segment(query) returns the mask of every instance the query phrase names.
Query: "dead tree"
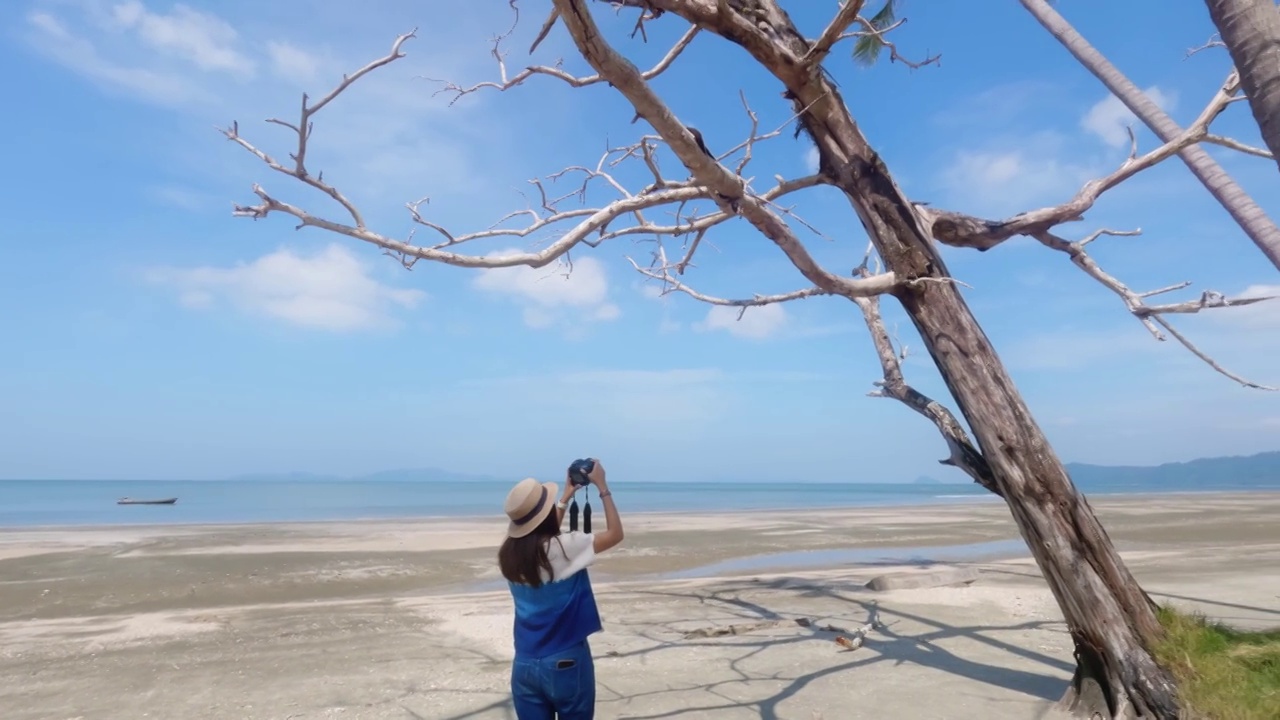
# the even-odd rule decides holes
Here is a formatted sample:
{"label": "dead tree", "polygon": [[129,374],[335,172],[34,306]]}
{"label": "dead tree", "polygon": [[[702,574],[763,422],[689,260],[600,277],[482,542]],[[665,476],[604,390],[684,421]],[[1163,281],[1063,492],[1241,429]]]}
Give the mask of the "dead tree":
{"label": "dead tree", "polygon": [[[442,238],[430,245],[384,235],[367,226],[359,209],[332,184],[305,166],[313,116],[362,76],[399,58],[412,33],[397,38],[389,54],[350,75],[318,102],[305,99],[298,121],[270,120],[296,133],[289,163],[279,161],[231,127],[224,134],[279,173],[311,186],[338,203],[350,219],[331,220],[279,199],[260,184],[253,187],[259,203],[235,208],[235,214],[256,219],[275,213],[293,216],[300,227],[320,228],[375,245],[408,267],[422,259],[470,268],[541,267],[565,259],[576,249],[624,237],[656,240],[651,261],[628,260],[645,276],[705,303],[743,309],[819,296],[842,296],[860,307],[884,371],[873,395],[898,399],[936,424],[948,444],[950,463],[1004,499],[1061,609],[1074,642],[1078,667],[1064,704],[1082,716],[1175,718],[1179,708],[1177,690],[1150,650],[1161,631],[1153,604],[1127,569],[1087,502],[1074,486],[948,272],[934,242],[986,251],[1015,236],[1029,236],[1067,259],[1111,292],[1159,341],[1171,336],[1218,372],[1248,387],[1271,390],[1223,368],[1171,326],[1168,316],[1258,302],[1264,298],[1229,299],[1211,291],[1189,301],[1151,305],[1150,298],[1183,289],[1189,282],[1143,292],[1132,290],[1090,257],[1088,245],[1102,236],[1137,233],[1103,229],[1075,241],[1061,236],[1056,226],[1081,219],[1104,192],[1206,138],[1209,124],[1238,92],[1233,82],[1219,89],[1197,122],[1158,148],[1129,158],[1112,173],[1087,183],[1064,203],[997,221],[916,205],[897,186],[884,163],[863,135],[822,65],[838,42],[871,39],[901,58],[885,34],[897,25],[862,18],[860,0],[847,0],[817,39],[803,38],[776,0],[613,0],[613,5],[637,7],[636,35],[659,16],[674,15],[691,27],[655,66],[642,72],[616,50],[597,27],[589,0],[556,0],[538,40],[556,23],[563,24],[594,74],[580,78],[555,65],[534,65],[510,76],[497,47],[500,80],[467,87],[447,83],[443,90],[461,96],[484,89],[506,91],[536,77],[554,78],[579,88],[607,84],[625,97],[654,132],[634,144],[609,150],[594,166],[575,166],[533,183],[539,203],[477,233],[457,234],[423,216],[420,202],[407,205],[414,222]],[[783,134],[788,124],[764,133],[743,97],[751,129],[744,142],[718,156],[654,92],[649,81],[669,69],[698,34],[710,32],[736,45],[776,78],[798,122],[820,152],[819,173],[758,188],[746,173],[755,145]],[[735,299],[706,295],[685,280],[708,233],[732,219],[747,222],[785,255],[808,284],[792,292]],[[831,270],[817,262],[793,227],[808,224],[780,204],[784,196],[821,185],[840,189],[871,243],[865,260],[853,272]],[[975,438],[945,406],[910,387],[902,373],[899,356],[879,314],[879,299],[892,296],[910,317]],[[552,232],[556,238],[540,249],[498,256],[460,252],[468,242]],[[692,175],[678,180],[660,169],[668,153]],[[643,187],[631,190],[622,175],[631,162],[645,179]],[[572,176],[583,182],[558,198],[549,187]],[[597,188],[614,198],[593,207],[587,200]],[[661,208],[675,211],[670,223],[650,219]],[[509,227],[504,221],[521,215],[531,218],[523,227]],[[562,208],[569,198],[582,198],[584,207]]]}

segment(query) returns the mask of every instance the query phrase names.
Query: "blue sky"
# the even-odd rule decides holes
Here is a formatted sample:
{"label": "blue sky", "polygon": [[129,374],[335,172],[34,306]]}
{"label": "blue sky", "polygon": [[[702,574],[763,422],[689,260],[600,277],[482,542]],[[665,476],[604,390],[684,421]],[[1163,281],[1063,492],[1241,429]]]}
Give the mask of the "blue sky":
{"label": "blue sky", "polygon": [[[291,150],[288,132],[261,120],[296,117],[300,92],[323,95],[342,74],[386,53],[395,35],[417,26],[408,57],[368,77],[317,116],[309,163],[360,205],[376,230],[403,239],[412,227],[404,203],[429,195],[424,215],[459,232],[479,231],[525,203],[526,180],[574,164],[595,165],[604,147],[629,143],[646,129],[607,86],[576,90],[544,77],[506,93],[477,92],[450,106],[428,77],[471,83],[498,77],[488,39],[511,25],[506,0],[363,3],[316,1],[19,0],[0,32],[7,176],[0,247],[0,478],[213,478],[242,473],[304,471],[345,474],[421,465],[503,475],[552,475],[576,456],[598,455],[618,479],[910,480],[921,474],[960,480],[959,472],[936,464],[946,449],[930,425],[901,405],[864,396],[880,372],[856,308],[844,299],[816,299],[748,312],[741,322],[682,295],[657,296],[628,263],[653,247],[620,239],[574,253],[574,269],[477,271],[420,263],[410,273],[369,245],[274,218],[256,222],[230,216],[233,202],[251,202],[253,182],[325,216],[340,218],[340,207],[270,170],[214,130],[233,121],[264,150],[283,156]],[[839,51],[828,63],[865,132],[913,199],[993,218],[1062,201],[1125,158],[1127,113],[1015,3],[909,3],[895,42],[908,57],[941,52],[942,65],[913,71],[889,62],[861,69]],[[1024,239],[986,253],[946,250],[950,267],[1061,456],[1070,461],[1143,464],[1280,448],[1280,395],[1238,388],[1171,343],[1156,343],[1112,295],[1059,255]],[[1276,272],[1176,160],[1128,183],[1063,233],[1079,238],[1097,227],[1143,228],[1142,237],[1103,239],[1091,246],[1099,262],[1139,290],[1188,281],[1227,293],[1280,291]],[[1202,2],[1072,0],[1058,5],[1088,38],[1185,125],[1193,119],[1230,69],[1222,50],[1183,57],[1213,33]],[[769,128],[788,119],[776,85],[725,43],[701,36],[657,86],[683,121],[699,127],[716,152],[735,145],[748,133],[739,89]],[[707,293],[735,296],[800,289],[804,281],[772,245],[739,220],[712,234],[689,281]],[[1280,385],[1280,308],[1263,305],[1183,320],[1179,326],[1225,365],[1256,380]],[[826,236],[805,235],[817,257],[840,270],[856,264],[866,240],[846,205],[829,190],[794,199],[795,211]],[[1280,215],[1274,162],[1211,149],[1274,218]],[[686,28],[672,16],[650,27],[650,45],[626,38],[631,19],[598,12],[616,43],[644,67]],[[752,174],[761,179],[807,173],[808,147],[786,134],[757,148]],[[917,388],[950,401],[903,315],[886,302],[890,323],[913,351],[904,368]],[[528,0],[507,59],[514,73],[549,3]],[[557,27],[534,60],[582,71],[565,31]],[[1214,127],[1245,142],[1261,144],[1246,108],[1236,105]],[[814,36],[835,4],[791,2],[797,24]],[[475,243],[474,254],[533,247],[555,235]],[[634,189],[644,184],[643,167],[617,172]]]}

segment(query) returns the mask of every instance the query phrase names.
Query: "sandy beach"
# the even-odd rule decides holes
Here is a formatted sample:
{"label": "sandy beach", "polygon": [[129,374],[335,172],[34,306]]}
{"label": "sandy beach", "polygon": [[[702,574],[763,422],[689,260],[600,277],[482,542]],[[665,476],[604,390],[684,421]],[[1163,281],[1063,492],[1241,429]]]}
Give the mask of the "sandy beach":
{"label": "sandy beach", "polygon": [[[507,699],[511,605],[493,561],[503,522],[495,519],[226,526],[0,530],[0,715],[7,720],[221,719],[234,720],[514,718]],[[917,718],[1039,718],[1062,693],[1072,670],[1071,649],[1057,609],[1001,504],[966,502],[948,506],[707,515],[628,515],[620,497],[628,534],[624,546],[600,558],[592,573],[606,629],[594,637],[600,718]],[[1246,627],[1280,626],[1280,493],[1093,499],[1093,504],[1140,581],[1154,597]],[[978,571],[967,585],[873,592],[866,581],[884,573],[960,566]],[[874,622],[861,647],[848,651],[834,641]]]}

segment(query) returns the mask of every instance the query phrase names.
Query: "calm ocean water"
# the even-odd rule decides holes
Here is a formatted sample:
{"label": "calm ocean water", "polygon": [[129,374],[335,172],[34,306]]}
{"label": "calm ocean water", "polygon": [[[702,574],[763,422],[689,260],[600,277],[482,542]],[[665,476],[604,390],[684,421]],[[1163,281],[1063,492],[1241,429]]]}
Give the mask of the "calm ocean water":
{"label": "calm ocean water", "polygon": [[[37,526],[275,522],[490,515],[498,518],[509,483],[484,482],[376,481],[126,481],[0,480],[0,527]],[[904,484],[838,483],[806,484],[725,483],[632,483],[612,482],[621,510],[632,512],[669,511],[699,512],[768,509],[796,509],[899,505],[994,500],[994,496],[972,484]],[[138,499],[179,498],[174,506],[118,506],[115,501],[123,496]],[[1217,485],[1211,488],[1160,488],[1161,492],[1201,490],[1280,490],[1280,480],[1270,487]],[[1141,487],[1118,486],[1109,488],[1085,488],[1091,494],[1145,492]]]}

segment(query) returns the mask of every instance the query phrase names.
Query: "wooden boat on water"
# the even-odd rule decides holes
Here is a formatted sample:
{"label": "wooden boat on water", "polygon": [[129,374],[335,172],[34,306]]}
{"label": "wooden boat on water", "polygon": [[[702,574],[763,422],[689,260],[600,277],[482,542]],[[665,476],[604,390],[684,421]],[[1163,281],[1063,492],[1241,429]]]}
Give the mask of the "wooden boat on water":
{"label": "wooden boat on water", "polygon": [[176,503],[177,498],[152,499],[134,499],[126,497],[117,500],[117,505],[172,505]]}

